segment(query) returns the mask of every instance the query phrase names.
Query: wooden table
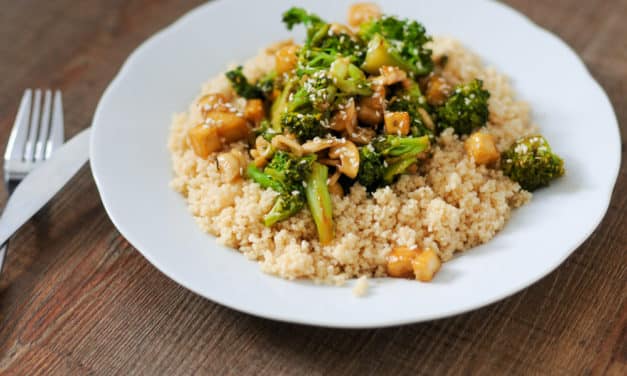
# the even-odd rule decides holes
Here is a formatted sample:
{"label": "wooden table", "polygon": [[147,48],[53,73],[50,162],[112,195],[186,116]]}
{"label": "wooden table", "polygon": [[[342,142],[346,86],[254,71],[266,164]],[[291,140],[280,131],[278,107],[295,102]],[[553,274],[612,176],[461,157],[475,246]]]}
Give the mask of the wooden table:
{"label": "wooden table", "polygon": [[[121,237],[105,214],[88,167],[83,168],[70,184],[15,236],[0,284],[0,374],[267,374],[415,374],[627,374],[627,279],[626,275],[627,227],[627,164],[623,163],[612,203],[599,229],[558,269],[534,285],[508,299],[467,314],[433,322],[379,330],[334,330],[279,323],[238,313],[194,295],[161,274]],[[22,90],[27,87],[55,87],[64,91],[66,128],[68,137],[88,126],[99,98],[127,56],[142,41],[202,1],[148,0],[58,0],[54,1],[6,0],[1,2],[0,25],[0,143],[5,145]],[[573,0],[539,2],[512,0],[508,2],[541,25],[559,35],[575,49],[610,96],[620,123],[624,150],[627,116],[627,0],[581,2]],[[590,124],[591,138],[596,124]]]}

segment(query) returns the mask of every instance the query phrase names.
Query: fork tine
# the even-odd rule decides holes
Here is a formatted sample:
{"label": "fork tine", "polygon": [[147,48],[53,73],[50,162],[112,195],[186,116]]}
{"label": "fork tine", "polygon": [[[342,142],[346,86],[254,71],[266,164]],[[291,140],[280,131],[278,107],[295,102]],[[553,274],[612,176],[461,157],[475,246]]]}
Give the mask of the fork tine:
{"label": "fork tine", "polygon": [[24,154],[24,148],[28,132],[32,97],[32,91],[28,88],[24,93],[20,105],[8,142],[5,154],[5,160],[21,160]]}
{"label": "fork tine", "polygon": [[38,89],[34,91],[33,105],[30,118],[30,122],[28,136],[25,147],[24,152],[23,159],[26,161],[33,161],[34,157],[34,148],[38,131],[40,121],[41,107],[41,90]]}
{"label": "fork tine", "polygon": [[44,159],[44,154],[48,135],[51,116],[51,101],[52,95],[50,89],[45,91],[43,106],[41,112],[41,122],[35,147],[34,159],[36,162],[40,161]]}
{"label": "fork tine", "polygon": [[55,91],[53,107],[51,120],[50,133],[48,137],[48,141],[46,146],[45,155],[44,159],[48,159],[53,151],[64,143],[64,128],[63,111],[61,91]]}

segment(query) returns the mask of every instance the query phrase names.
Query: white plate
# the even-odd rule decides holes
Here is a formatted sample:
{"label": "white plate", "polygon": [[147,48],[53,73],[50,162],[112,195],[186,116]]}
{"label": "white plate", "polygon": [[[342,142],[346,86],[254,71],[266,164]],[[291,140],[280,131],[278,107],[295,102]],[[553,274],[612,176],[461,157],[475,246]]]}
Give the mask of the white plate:
{"label": "white plate", "polygon": [[340,0],[320,2],[254,1],[214,1],[193,11],[146,42],[131,55],[100,101],[94,119],[91,146],[91,165],[104,206],[117,228],[152,264],[175,281],[206,298],[235,309],[264,317],[291,322],[336,327],[379,327],[435,319],[464,312],[497,301],[534,283],[562,263],[595,229],[607,209],[620,164],[620,142],[616,118],[607,97],[572,50],[560,40],[512,10],[495,2],[437,1],[385,1],[384,12],[421,20],[431,34],[450,34],[481,55],[487,63],[512,77],[516,93],[531,104],[534,118],[554,148],[566,161],[567,175],[546,189],[538,191],[531,203],[516,211],[505,229],[491,241],[456,258],[445,265],[431,284],[395,279],[371,280],[369,294],[363,298],[353,298],[350,287],[332,287],[284,280],[261,273],[257,264],[222,246],[198,228],[186,208],[183,198],[167,187],[172,175],[170,157],[166,148],[171,114],[185,110],[204,81],[223,70],[227,63],[246,59],[268,43],[291,36],[280,21],[281,13],[292,5],[304,5],[329,20],[343,21],[349,1]]}

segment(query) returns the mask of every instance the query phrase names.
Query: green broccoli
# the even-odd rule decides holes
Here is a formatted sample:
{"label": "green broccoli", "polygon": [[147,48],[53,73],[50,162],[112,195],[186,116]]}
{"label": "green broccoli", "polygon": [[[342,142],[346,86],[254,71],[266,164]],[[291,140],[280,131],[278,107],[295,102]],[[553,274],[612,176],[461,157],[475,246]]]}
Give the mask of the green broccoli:
{"label": "green broccoli", "polygon": [[226,72],[226,78],[230,81],[231,85],[237,94],[247,99],[257,99],[255,98],[264,99],[264,91],[260,88],[255,85],[250,83],[243,73],[243,66],[239,66],[231,71]]}
{"label": "green broccoli", "polygon": [[318,16],[305,10],[305,9],[296,7],[292,7],[283,14],[282,19],[286,26],[288,30],[292,30],[295,25],[302,24],[308,27],[325,23]]}
{"label": "green broccoli", "polygon": [[385,173],[385,163],[382,157],[374,148],[371,144],[359,148],[360,160],[359,168],[357,177],[357,181],[369,191],[373,191],[377,188],[382,185],[383,177]]}
{"label": "green broccoli", "polygon": [[281,116],[287,109],[289,100],[296,83],[295,80],[290,80],[286,82],[278,98],[272,103],[271,110],[270,120],[272,129],[278,133],[282,133]]}
{"label": "green broccoli", "polygon": [[415,158],[421,153],[429,148],[430,145],[429,136],[415,137],[405,137],[393,135],[387,135],[385,136],[377,136],[372,142],[374,149],[379,153],[385,157]]}
{"label": "green broccoli", "polygon": [[422,93],[418,84],[412,80],[408,88],[404,88],[398,91],[389,101],[387,108],[388,111],[397,112],[406,112],[409,114],[411,122],[410,127],[411,135],[415,137],[426,135],[433,137],[435,131],[429,127],[424,120],[420,112],[421,108],[428,113],[430,112],[430,107]]}
{"label": "green broccoli", "polygon": [[326,134],[330,130],[323,125],[328,123],[331,112],[337,97],[337,88],[335,87],[325,71],[319,71],[310,76],[304,76],[295,92],[290,95],[288,99],[289,103],[286,106],[285,112],[280,115],[280,121],[281,129],[286,129],[295,135],[302,141]]}
{"label": "green broccoli", "polygon": [[262,92],[264,98],[270,98],[274,90],[277,74],[275,70],[272,70],[259,79],[260,80],[256,83],[256,87]]}
{"label": "green broccoli", "polygon": [[553,153],[551,148],[545,138],[539,135],[520,138],[506,151],[502,154],[501,161],[501,167],[504,174],[520,184],[523,189],[531,191],[549,184],[551,180],[562,176],[565,172],[563,159]]}
{"label": "green broccoli", "polygon": [[430,144],[428,136],[416,137],[405,137],[389,135],[387,136],[378,136],[369,144],[360,148],[360,163],[357,181],[371,191],[383,186],[391,184],[398,175],[405,173],[408,167],[417,162],[418,155],[428,149]]}
{"label": "green broccoli", "polygon": [[262,120],[259,127],[255,129],[254,130],[255,140],[257,136],[262,136],[266,141],[270,142],[275,136],[279,134],[271,127],[271,122],[265,119],[263,120]]}
{"label": "green broccoli", "polygon": [[307,37],[303,46],[299,52],[299,60],[296,72],[300,76],[313,73],[320,70],[327,70],[337,57],[342,56],[348,58],[350,62],[360,66],[365,55],[365,46],[361,40],[352,36],[346,31],[339,28],[335,28],[330,24],[324,21],[319,17],[301,8],[291,8],[283,14],[283,21],[290,31],[296,24],[303,24],[307,29]]}
{"label": "green broccoli", "polygon": [[286,112],[281,117],[281,122],[282,126],[297,137],[301,141],[305,141],[317,137],[323,136],[330,131],[321,125],[323,118],[322,114],[318,112],[308,113]]}
{"label": "green broccoli", "polygon": [[366,79],[364,72],[355,65],[351,63],[349,59],[344,57],[336,59],[331,65],[329,72],[331,78],[336,87],[345,94],[350,95],[355,95],[370,96],[373,92],[368,81]]}
{"label": "green broccoli", "polygon": [[483,89],[483,81],[476,79],[468,83],[456,86],[452,94],[443,105],[437,108],[437,122],[439,130],[443,130],[451,126],[458,135],[469,134],[474,130],[485,125],[489,117],[488,102],[490,94],[487,90]]}
{"label": "green broccoli", "polygon": [[431,50],[424,45],[432,39],[426,35],[426,30],[420,23],[410,20],[403,20],[393,17],[387,16],[377,20],[372,20],[361,25],[359,36],[368,43],[367,52],[362,69],[371,74],[377,74],[381,65],[396,66],[411,74],[419,76],[427,74],[433,70],[433,62],[431,56]]}
{"label": "green broccoli", "polygon": [[313,154],[301,157],[296,157],[284,151],[277,151],[274,155],[272,159],[264,169],[264,173],[269,176],[274,180],[280,182],[284,187],[282,191],[291,193],[292,191],[300,189],[302,183],[310,172],[311,168],[311,165],[316,158],[317,157]]}
{"label": "green broccoli", "polygon": [[332,80],[329,76],[326,71],[318,71],[312,75],[303,77],[300,82],[300,85],[290,99],[287,108],[287,112],[306,112],[312,110],[322,112],[328,112],[333,105],[337,96],[337,89]]}
{"label": "green broccoli", "polygon": [[305,203],[302,197],[302,191],[295,191],[295,194],[281,193],[277,198],[271,210],[264,216],[263,220],[264,226],[271,227],[276,223],[284,220],[296,214],[304,207]]}
{"label": "green broccoli", "polygon": [[328,168],[324,165],[313,161],[311,171],[306,181],[305,193],[309,209],[316,225],[320,243],[324,245],[328,244],[334,239],[334,234],[332,208],[332,203],[327,184],[328,176]]}
{"label": "green broccoli", "polygon": [[270,226],[295,214],[303,208],[305,203],[305,196],[303,183],[311,173],[312,165],[317,157],[314,154],[302,157],[296,157],[284,151],[277,151],[274,155],[272,159],[262,171],[252,163],[247,167],[247,176],[259,184],[264,188],[270,188],[279,193],[272,208],[264,217],[264,225]]}

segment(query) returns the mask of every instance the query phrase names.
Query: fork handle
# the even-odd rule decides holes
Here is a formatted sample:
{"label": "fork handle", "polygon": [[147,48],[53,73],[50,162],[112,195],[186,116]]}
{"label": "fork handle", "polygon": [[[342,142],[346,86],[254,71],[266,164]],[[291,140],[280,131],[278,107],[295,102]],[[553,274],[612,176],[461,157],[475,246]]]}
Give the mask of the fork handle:
{"label": "fork handle", "polygon": [[9,241],[7,240],[0,248],[0,276],[2,273],[4,262],[6,255]]}

